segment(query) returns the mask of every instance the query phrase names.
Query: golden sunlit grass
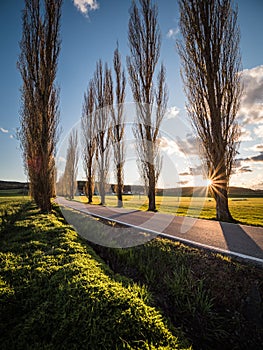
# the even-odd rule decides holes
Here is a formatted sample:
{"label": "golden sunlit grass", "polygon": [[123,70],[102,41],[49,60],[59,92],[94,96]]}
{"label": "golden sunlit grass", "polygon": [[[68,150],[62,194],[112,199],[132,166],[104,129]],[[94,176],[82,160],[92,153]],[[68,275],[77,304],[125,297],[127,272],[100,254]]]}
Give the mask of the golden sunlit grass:
{"label": "golden sunlit grass", "polygon": [[[170,329],[168,323],[159,311],[148,302],[152,297],[148,289],[135,283],[126,277],[115,275],[112,271],[85,241],[67,224],[55,205],[50,214],[41,214],[35,205],[30,201],[26,202],[19,198],[7,199],[3,197],[0,201],[0,341],[2,350],[17,349],[143,349],[186,349],[188,343],[182,333],[174,328]],[[182,346],[177,336],[182,340]]]}
{"label": "golden sunlit grass", "polygon": [[[182,216],[189,216],[207,219],[215,219],[216,215],[215,202],[214,198],[204,197],[183,197],[161,196],[156,196],[156,204],[159,212],[164,213]],[[245,224],[263,226],[263,198],[229,198],[229,209],[235,220]],[[124,208],[128,209],[143,210],[147,210],[147,196],[141,195],[124,195],[123,198]],[[106,205],[110,207],[116,207],[117,203],[117,199],[115,195],[106,196]],[[75,200],[87,203],[87,198],[84,196],[76,196]],[[100,196],[93,196],[93,204],[100,204]]]}

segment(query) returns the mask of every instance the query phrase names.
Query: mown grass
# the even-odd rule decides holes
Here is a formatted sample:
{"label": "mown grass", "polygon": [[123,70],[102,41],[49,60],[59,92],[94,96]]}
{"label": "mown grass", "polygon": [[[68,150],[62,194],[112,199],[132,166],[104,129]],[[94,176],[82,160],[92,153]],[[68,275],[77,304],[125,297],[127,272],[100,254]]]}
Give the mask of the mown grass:
{"label": "mown grass", "polygon": [[0,197],[11,197],[24,196],[28,196],[28,190],[26,189],[7,189],[3,190],[0,190]]}
{"label": "mown grass", "polygon": [[[216,217],[215,201],[213,198],[199,197],[183,197],[161,196],[156,196],[156,202],[157,210],[164,213],[182,216],[188,216],[206,219],[215,219]],[[234,219],[243,224],[259,226],[263,226],[263,198],[229,198],[229,205],[230,211],[234,218]],[[147,197],[142,195],[124,195],[123,197],[124,207],[128,209],[132,209],[147,210]],[[112,196],[106,196],[106,205],[110,207],[115,207],[117,204],[116,196],[110,195]],[[76,196],[75,200],[84,202],[88,202],[86,196]],[[94,196],[94,200],[93,204],[99,204],[101,199],[97,196]]]}
{"label": "mown grass", "polygon": [[30,201],[4,199],[1,203],[0,252],[0,336],[1,349],[143,349],[181,349],[188,345],[181,333],[166,322],[159,311],[151,305],[151,296],[144,284],[140,286],[132,280],[114,273],[77,234],[64,220],[56,209],[50,214],[41,214]]}

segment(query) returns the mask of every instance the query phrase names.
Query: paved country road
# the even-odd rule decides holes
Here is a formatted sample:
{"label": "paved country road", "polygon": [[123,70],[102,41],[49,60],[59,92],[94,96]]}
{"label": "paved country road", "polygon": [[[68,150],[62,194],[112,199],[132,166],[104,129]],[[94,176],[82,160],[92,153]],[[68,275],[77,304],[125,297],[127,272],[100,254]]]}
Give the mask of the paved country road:
{"label": "paved country road", "polygon": [[93,216],[99,217],[137,228],[156,235],[180,241],[184,243],[228,254],[239,258],[248,260],[263,265],[263,227],[258,227],[220,222],[212,220],[197,219],[188,217],[176,216],[167,214],[148,212],[137,210],[130,210],[123,208],[116,208],[85,204],[74,201],[69,201],[59,196],[56,200],[58,204],[62,205]]}

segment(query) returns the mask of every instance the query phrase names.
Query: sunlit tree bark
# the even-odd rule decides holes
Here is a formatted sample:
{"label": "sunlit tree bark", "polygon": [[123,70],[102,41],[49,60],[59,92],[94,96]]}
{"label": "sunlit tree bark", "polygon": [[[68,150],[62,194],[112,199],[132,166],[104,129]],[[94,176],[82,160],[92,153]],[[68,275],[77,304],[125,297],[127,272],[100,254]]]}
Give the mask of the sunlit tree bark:
{"label": "sunlit tree bark", "polygon": [[18,62],[18,66],[23,82],[22,91],[21,126],[19,134],[22,148],[25,167],[29,177],[32,196],[41,210],[47,212],[51,210],[51,198],[54,193],[55,169],[55,151],[58,133],[59,113],[58,107],[59,101],[59,91],[55,84],[60,44],[59,34],[62,0],[25,0],[25,6],[22,19],[23,23],[22,34],[22,38],[20,44],[21,51]]}
{"label": "sunlit tree bark", "polygon": [[183,78],[188,102],[187,107],[194,129],[199,137],[207,169],[207,174],[211,182],[211,190],[216,201],[217,220],[229,221],[233,220],[228,207],[228,185],[235,157],[237,153],[239,134],[239,127],[236,119],[236,115],[239,107],[242,88],[240,80],[241,63],[239,47],[240,36],[237,21],[237,9],[232,8],[232,0],[179,0],[180,12],[180,27],[183,40],[178,42],[178,46],[183,68]]}
{"label": "sunlit tree bark", "polygon": [[[160,126],[163,119],[167,103],[167,91],[165,81],[165,70],[162,64],[157,80],[157,86],[155,90],[154,85],[154,75],[160,54],[161,39],[157,18],[158,13],[157,6],[152,4],[151,0],[139,0],[140,9],[134,1],[130,10],[129,30],[128,34],[130,50],[130,55],[127,59],[127,64],[134,101],[137,102],[137,118],[134,133],[137,142],[138,164],[140,173],[145,183],[148,194],[148,210],[152,211],[156,211],[155,196],[155,190],[161,168],[160,150],[158,141],[159,137]],[[153,108],[156,103],[157,109]]]}

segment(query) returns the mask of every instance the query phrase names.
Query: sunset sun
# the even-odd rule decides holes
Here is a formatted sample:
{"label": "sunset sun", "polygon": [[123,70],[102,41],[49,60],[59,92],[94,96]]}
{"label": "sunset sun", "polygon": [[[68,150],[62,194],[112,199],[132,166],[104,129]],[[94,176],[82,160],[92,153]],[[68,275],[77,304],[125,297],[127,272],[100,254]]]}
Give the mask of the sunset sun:
{"label": "sunset sun", "polygon": [[213,184],[213,180],[211,179],[207,179],[207,187],[211,187]]}

